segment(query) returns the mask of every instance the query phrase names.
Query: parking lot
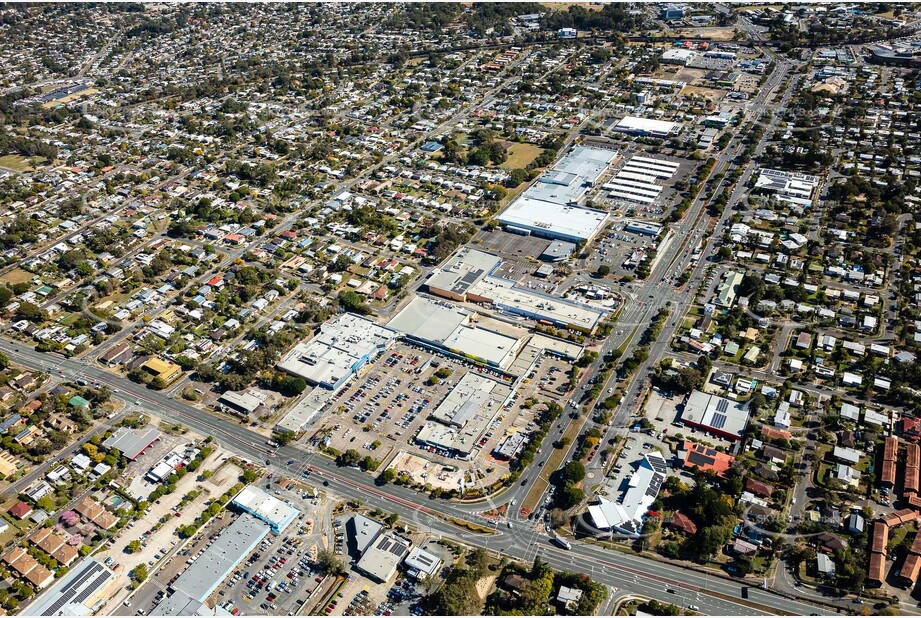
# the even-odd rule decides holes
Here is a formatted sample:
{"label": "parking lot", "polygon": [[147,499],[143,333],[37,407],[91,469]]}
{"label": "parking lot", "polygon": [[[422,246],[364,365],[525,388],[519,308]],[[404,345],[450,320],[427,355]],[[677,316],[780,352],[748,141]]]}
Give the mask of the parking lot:
{"label": "parking lot", "polygon": [[237,589],[244,590],[238,599],[249,602],[246,613],[260,613],[276,615],[292,611],[297,611],[323,579],[311,567],[313,557],[306,546],[303,539],[292,536],[274,538],[267,538],[247,561],[244,566],[245,570],[234,575],[226,589]]}
{"label": "parking lot", "polygon": [[[322,612],[334,616],[342,615],[347,616],[360,615],[395,616],[422,615],[420,603],[424,594],[423,587],[400,570],[394,580],[381,583],[371,580],[358,571],[353,569],[341,590],[329,604],[330,612]],[[443,570],[453,563],[454,557],[450,550],[433,539],[425,540],[417,536],[415,540],[425,550],[441,558],[443,562]],[[348,512],[333,520],[337,535],[344,533],[346,522],[353,514]],[[343,558],[346,565],[359,558],[350,544],[343,541],[345,554]]]}
{"label": "parking lot", "polygon": [[594,272],[602,265],[607,265],[614,276],[632,274],[645,255],[649,248],[657,246],[658,241],[655,237],[628,232],[624,228],[626,219],[611,226],[592,246],[590,256],[583,261],[584,267],[583,272]]}
{"label": "parking lot", "polygon": [[665,456],[666,460],[670,460],[673,454],[671,446],[662,439],[666,436],[654,429],[646,431],[638,431],[629,433],[626,437],[624,446],[613,465],[608,476],[608,486],[617,488],[621,493],[626,487],[626,482],[636,469],[636,465],[647,452],[658,450]]}
{"label": "parking lot", "polygon": [[311,440],[339,452],[354,448],[362,457],[369,456],[379,461],[381,471],[401,452],[417,455],[434,464],[458,467],[459,455],[434,447],[415,444],[414,439],[431,414],[467,373],[473,372],[498,382],[491,395],[495,404],[505,403],[485,427],[469,459],[480,470],[493,470],[483,484],[491,482],[507,472],[507,463],[493,458],[491,454],[509,433],[533,430],[533,413],[514,405],[538,391],[544,396],[559,397],[559,391],[567,389],[566,364],[548,357],[538,360],[533,369],[521,382],[518,393],[511,395],[511,381],[499,372],[439,353],[401,343],[381,357],[365,373],[344,388],[337,397],[333,415],[312,435]]}
{"label": "parking lot", "polygon": [[495,253],[507,259],[517,259],[538,258],[547,248],[552,241],[533,236],[526,236],[496,231],[483,233],[478,236],[479,243],[476,248],[485,251]]}

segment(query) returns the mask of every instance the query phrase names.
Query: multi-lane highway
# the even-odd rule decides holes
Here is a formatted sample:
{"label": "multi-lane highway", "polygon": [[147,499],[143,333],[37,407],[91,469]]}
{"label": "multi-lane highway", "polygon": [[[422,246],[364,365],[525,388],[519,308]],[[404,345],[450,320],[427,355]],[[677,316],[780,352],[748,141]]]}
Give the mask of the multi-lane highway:
{"label": "multi-lane highway", "polygon": [[[298,471],[313,469],[334,492],[392,512],[434,534],[459,538],[468,543],[526,561],[539,555],[557,569],[587,572],[596,580],[610,586],[615,596],[639,595],[685,606],[693,605],[709,615],[741,615],[755,613],[823,614],[828,610],[804,601],[791,599],[738,580],[733,580],[587,543],[575,543],[569,551],[555,547],[528,522],[519,520],[514,508],[508,525],[498,526],[492,534],[472,533],[447,522],[446,518],[468,519],[484,506],[433,500],[420,504],[420,494],[399,486],[376,486],[369,476],[357,470],[336,468],[334,464],[297,444],[273,449],[266,444],[265,437],[241,424],[236,424],[119,377],[85,359],[65,359],[33,351],[16,342],[0,338],[0,349],[18,364],[39,371],[61,370],[70,379],[81,377],[110,387],[119,399],[217,439],[223,447],[244,458],[284,470],[288,461],[297,461]],[[691,248],[702,238],[709,219],[704,212],[711,199],[700,196],[682,221],[672,226],[673,239],[662,251],[652,275],[635,289],[633,302],[628,303],[619,317],[619,334],[608,338],[601,355],[624,345],[628,355],[636,344],[637,335],[657,311],[671,303],[674,317],[683,313],[693,298],[691,293],[704,275],[704,264],[714,247],[707,241],[700,261],[686,286],[677,290],[665,281],[689,267]],[[672,329],[669,325],[651,346],[649,358],[630,384],[612,427],[624,428],[631,412],[629,404],[637,393],[647,368],[662,356]],[[789,65],[781,63],[753,104],[752,110],[761,110],[788,72]],[[741,141],[737,137],[719,158],[713,174],[724,171],[741,151]],[[536,478],[516,486],[501,497],[502,504],[524,499]],[[601,359],[586,371],[587,378],[599,370]],[[738,190],[732,197],[724,217],[739,198]],[[750,165],[743,176],[743,183],[754,170]],[[782,96],[785,101],[793,88],[788,88]],[[571,422],[591,422],[586,417]],[[291,224],[285,219],[279,229]]]}
{"label": "multi-lane highway", "polygon": [[18,364],[33,370],[45,371],[55,366],[69,379],[84,378],[110,387],[116,396],[138,407],[187,426],[203,435],[212,435],[226,449],[244,458],[284,470],[288,461],[294,460],[300,468],[311,467],[329,486],[331,491],[398,514],[401,518],[435,534],[459,538],[468,543],[523,560],[530,560],[538,554],[555,568],[586,572],[612,588],[615,595],[636,594],[668,602],[697,605],[703,613],[718,615],[741,615],[755,613],[786,613],[799,614],[824,613],[821,607],[780,596],[770,591],[749,589],[747,601],[742,599],[742,589],[750,584],[690,571],[680,566],[582,543],[574,543],[571,552],[551,546],[547,537],[523,526],[501,527],[492,534],[471,533],[450,523],[445,518],[470,519],[469,507],[446,501],[420,501],[420,494],[399,486],[376,486],[367,474],[357,470],[336,467],[334,463],[294,443],[275,450],[267,446],[264,437],[241,424],[235,424],[114,375],[88,362],[64,359],[35,351],[7,339],[0,339],[0,349]]}

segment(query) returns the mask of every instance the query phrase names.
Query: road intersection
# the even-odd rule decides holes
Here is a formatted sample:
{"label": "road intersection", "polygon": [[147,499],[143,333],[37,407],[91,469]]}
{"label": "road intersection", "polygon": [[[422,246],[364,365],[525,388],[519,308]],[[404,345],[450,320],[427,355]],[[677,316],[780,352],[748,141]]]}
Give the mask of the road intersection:
{"label": "road intersection", "polygon": [[[751,588],[749,583],[695,572],[681,566],[623,553],[588,543],[574,543],[571,551],[554,548],[546,536],[524,526],[495,531],[492,535],[467,531],[449,522],[452,518],[464,521],[476,520],[475,512],[484,508],[483,503],[473,505],[437,500],[419,504],[420,493],[394,485],[378,486],[363,472],[348,468],[337,468],[333,462],[297,444],[286,445],[276,449],[269,447],[264,437],[243,425],[234,424],[111,373],[86,361],[53,358],[6,339],[0,339],[0,350],[20,365],[33,370],[45,371],[54,363],[67,379],[83,378],[111,388],[115,396],[138,408],[183,424],[200,433],[213,436],[223,447],[241,457],[280,470],[285,470],[287,461],[296,460],[300,469],[309,468],[328,485],[330,491],[397,514],[432,534],[459,539],[466,543],[523,560],[532,560],[536,554],[556,568],[588,572],[618,595],[640,595],[666,602],[698,605],[703,613],[715,615],[743,615],[752,612],[753,604],[759,613],[800,614],[824,613],[823,607],[778,595],[771,591]],[[748,590],[748,600],[742,600],[743,588]]]}

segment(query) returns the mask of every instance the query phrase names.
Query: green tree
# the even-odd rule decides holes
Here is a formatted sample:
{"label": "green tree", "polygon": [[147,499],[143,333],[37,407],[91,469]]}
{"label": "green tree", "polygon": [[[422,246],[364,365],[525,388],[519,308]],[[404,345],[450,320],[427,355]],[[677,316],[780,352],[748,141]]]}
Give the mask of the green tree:
{"label": "green tree", "polygon": [[455,567],[448,576],[443,584],[430,598],[431,605],[436,615],[450,615],[454,616],[467,615],[480,615],[482,604],[476,586],[477,578],[476,573],[466,569]]}
{"label": "green tree", "polygon": [[677,616],[681,614],[681,609],[676,605],[663,603],[653,599],[652,599],[639,606],[650,615],[661,616]]}
{"label": "green tree", "polygon": [[699,532],[696,541],[696,552],[699,561],[706,561],[717,555],[730,538],[732,530],[727,526],[708,526]]}
{"label": "green tree", "polygon": [[16,317],[30,322],[37,323],[43,322],[48,319],[46,312],[33,303],[27,302],[23,302],[16,308]]}
{"label": "green tree", "polygon": [[304,379],[299,377],[291,377],[286,383],[286,391],[293,396],[300,395],[307,389],[308,385]]}
{"label": "green tree", "polygon": [[529,176],[527,171],[520,168],[515,168],[510,173],[510,177],[506,184],[510,187],[513,188],[517,187],[528,180]]}
{"label": "green tree", "polygon": [[576,461],[569,461],[560,471],[561,477],[568,483],[577,483],[582,481],[585,477],[586,472],[583,463]]}
{"label": "green tree", "polygon": [[141,549],[141,544],[140,540],[135,539],[135,540],[130,541],[127,547],[130,553],[138,553]]}
{"label": "green tree", "polygon": [[340,454],[337,460],[337,464],[345,467],[358,465],[362,458],[356,449],[348,449]]}
{"label": "green tree", "polygon": [[563,509],[569,509],[581,503],[584,498],[584,492],[573,484],[565,484],[557,493],[557,504]]}
{"label": "green tree", "polygon": [[131,573],[131,578],[138,583],[145,581],[148,576],[147,566],[144,564],[140,564],[133,569]]}
{"label": "green tree", "polygon": [[318,570],[322,573],[330,575],[340,575],[345,573],[345,569],[342,562],[333,552],[324,549],[318,552],[316,560]]}

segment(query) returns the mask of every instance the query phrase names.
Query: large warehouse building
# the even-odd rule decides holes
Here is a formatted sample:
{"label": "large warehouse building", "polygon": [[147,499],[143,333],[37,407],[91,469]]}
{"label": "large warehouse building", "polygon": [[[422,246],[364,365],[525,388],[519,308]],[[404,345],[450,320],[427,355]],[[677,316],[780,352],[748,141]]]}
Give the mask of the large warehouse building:
{"label": "large warehouse building", "polygon": [[270,526],[257,518],[244,513],[218,535],[211,545],[199,556],[191,564],[168,589],[171,594],[166,598],[152,611],[150,615],[187,616],[202,615],[204,603],[213,592],[254,549],[269,532]]}
{"label": "large warehouse building", "polygon": [[668,138],[681,132],[681,124],[672,122],[631,116],[626,116],[614,127],[616,131],[633,135],[654,137],[659,138]]}
{"label": "large warehouse building", "polygon": [[471,454],[489,425],[499,412],[512,391],[511,387],[479,374],[467,373],[431,414],[432,421],[425,422],[416,436],[416,441],[424,445],[436,448],[465,457]]}
{"label": "large warehouse building", "polygon": [[744,405],[718,396],[695,390],[689,395],[681,416],[681,421],[687,425],[692,426],[726,439],[736,441],[741,439],[749,420],[749,412]]}
{"label": "large warehouse building", "polygon": [[578,243],[590,241],[604,226],[610,216],[607,211],[582,207],[577,204],[605,172],[618,155],[615,151],[578,145],[557,162],[554,166],[539,177],[536,182],[513,201],[497,220],[510,232]]}
{"label": "large warehouse building", "polygon": [[655,183],[659,181],[665,181],[671,179],[679,169],[680,164],[672,161],[642,156],[633,156],[611,180],[603,185],[604,189],[610,191],[609,198],[648,205],[656,202],[665,187]]}
{"label": "large warehouse building", "polygon": [[[386,530],[382,524],[361,515],[355,515],[345,523],[349,537],[349,544],[360,557],[354,566],[375,582],[382,583],[390,581],[396,572],[399,565],[405,561],[408,570],[416,569],[418,572],[420,565],[434,565],[436,570],[442,565],[440,559],[422,550],[412,550],[413,546],[411,541]],[[425,570],[426,574],[431,573],[430,569]]]}
{"label": "large warehouse building", "polygon": [[309,384],[335,390],[353,376],[361,367],[388,348],[396,337],[397,333],[366,318],[354,314],[346,313],[322,325],[320,333],[310,340],[296,345],[278,364],[279,369],[305,379]]}
{"label": "large warehouse building", "polygon": [[246,487],[232,500],[231,504],[247,513],[268,524],[274,533],[281,534],[300,514],[298,510],[255,486],[250,485]]}
{"label": "large warehouse building", "polygon": [[588,512],[592,521],[599,530],[615,532],[632,537],[638,537],[642,531],[645,519],[650,507],[657,497],[661,487],[667,476],[667,463],[658,451],[649,451],[644,457],[631,477],[622,498],[617,504],[600,497],[598,503],[588,506]]}
{"label": "large warehouse building", "polygon": [[[460,302],[470,302],[491,304],[505,312],[559,327],[593,334],[606,312],[587,305],[575,303],[526,288],[517,286],[515,281],[491,275],[502,260],[498,256],[477,250],[464,248],[455,253],[442,267],[431,275],[426,284],[431,293]],[[406,332],[405,326],[395,326],[391,322],[390,327]]]}
{"label": "large warehouse building", "polygon": [[429,290],[434,294],[460,302],[477,299],[468,298],[468,294],[473,286],[495,270],[503,262],[499,256],[478,250],[463,247],[450,257],[440,269],[435,269],[425,283]]}
{"label": "large warehouse building", "polygon": [[129,460],[134,461],[148,448],[162,436],[157,429],[136,430],[120,427],[109,437],[103,442],[103,446],[110,449],[115,448],[125,456]]}
{"label": "large warehouse building", "polygon": [[484,364],[505,370],[509,368],[521,348],[526,332],[514,327],[506,327],[507,331],[520,331],[519,336],[515,336],[484,327],[473,322],[480,319],[475,313],[449,304],[420,297],[416,297],[388,323],[388,327],[403,333],[407,338],[423,345],[439,349]]}
{"label": "large warehouse building", "polygon": [[576,303],[518,286],[514,281],[496,277],[486,277],[475,286],[471,292],[475,297],[480,298],[507,313],[528,318],[540,322],[567,329],[594,334],[606,312],[588,305]]}
{"label": "large warehouse building", "polygon": [[774,194],[778,200],[802,207],[811,207],[813,199],[813,195],[820,182],[819,176],[761,168],[754,189]]}
{"label": "large warehouse building", "polygon": [[70,571],[59,580],[33,604],[24,613],[31,616],[78,616],[91,615],[103,605],[109,596],[105,594],[109,585],[115,578],[115,573],[94,559],[88,559]]}

